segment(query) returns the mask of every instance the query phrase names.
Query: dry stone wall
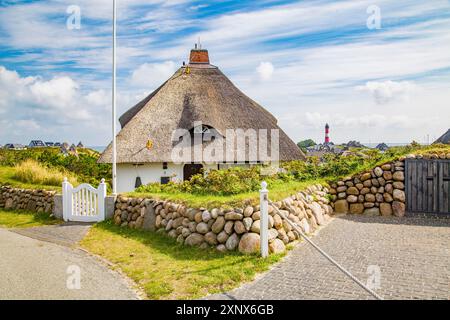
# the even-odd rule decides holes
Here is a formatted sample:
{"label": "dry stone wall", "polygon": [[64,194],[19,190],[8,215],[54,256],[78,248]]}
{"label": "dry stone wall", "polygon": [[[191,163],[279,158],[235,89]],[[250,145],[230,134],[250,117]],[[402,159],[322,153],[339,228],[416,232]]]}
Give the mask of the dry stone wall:
{"label": "dry stone wall", "polygon": [[[214,208],[210,210],[203,208],[190,208],[183,205],[167,201],[155,201],[151,199],[137,198],[118,196],[114,216],[114,224],[126,227],[153,230],[165,233],[185,245],[204,248],[213,247],[222,252],[238,250],[243,253],[254,253],[260,251],[260,209],[258,205],[232,209]],[[293,221],[299,225],[305,233],[311,233],[319,226],[325,224],[333,213],[328,194],[328,189],[320,185],[313,185],[306,190],[273,204]],[[269,246],[270,252],[275,253],[284,252],[286,244],[299,240],[299,235],[276,211],[274,207],[269,205]]]}
{"label": "dry stone wall", "polygon": [[30,211],[51,213],[53,209],[55,191],[37,190],[23,189],[15,188],[7,186],[0,186],[0,208],[9,209],[22,209]]}
{"label": "dry stone wall", "polygon": [[373,169],[367,172],[343,179],[335,183],[331,183],[330,194],[332,194],[332,205],[336,213],[345,213],[388,216],[393,215],[401,217],[405,214],[404,158],[400,160],[384,164]]}

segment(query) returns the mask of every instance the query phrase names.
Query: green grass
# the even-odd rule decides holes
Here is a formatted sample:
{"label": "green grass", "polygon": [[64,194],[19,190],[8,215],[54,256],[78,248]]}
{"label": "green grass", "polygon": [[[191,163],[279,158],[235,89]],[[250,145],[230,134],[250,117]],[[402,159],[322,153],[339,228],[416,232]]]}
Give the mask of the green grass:
{"label": "green grass", "polygon": [[179,244],[174,240],[162,234],[145,231],[119,227],[114,225],[110,220],[94,226],[81,242],[81,246],[93,253],[101,256],[112,262],[133,280],[146,294],[149,299],[195,299],[208,294],[227,291],[238,286],[243,282],[252,280],[257,273],[268,270],[269,266],[281,259],[282,255],[271,255],[268,259],[263,259],[255,255],[242,255],[237,252],[221,253],[212,248],[205,250],[193,247],[187,247]]}
{"label": "green grass", "polygon": [[[161,200],[172,200],[193,207],[204,207],[209,209],[217,207],[237,207],[249,204],[252,205],[259,203],[259,191],[251,192],[225,196],[215,195],[194,194],[181,192],[165,193],[152,193],[134,192],[126,193],[125,196],[136,197],[149,198]],[[268,185],[269,192],[269,196],[272,201],[276,201],[281,200],[295,193],[305,189],[312,184],[325,183],[325,179],[316,179],[318,180],[294,181],[285,182],[280,180],[272,183]]]}
{"label": "green grass", "polygon": [[16,168],[7,166],[0,166],[0,186],[4,186],[6,185],[18,188],[29,189],[38,189],[49,190],[60,191],[61,187],[57,186],[45,185],[33,183],[27,183],[19,181],[15,178],[16,172]]}
{"label": "green grass", "polygon": [[59,223],[59,221],[55,219],[50,217],[49,213],[34,213],[25,211],[13,210],[6,210],[0,209],[0,226],[7,228],[23,228],[39,226],[55,224]]}

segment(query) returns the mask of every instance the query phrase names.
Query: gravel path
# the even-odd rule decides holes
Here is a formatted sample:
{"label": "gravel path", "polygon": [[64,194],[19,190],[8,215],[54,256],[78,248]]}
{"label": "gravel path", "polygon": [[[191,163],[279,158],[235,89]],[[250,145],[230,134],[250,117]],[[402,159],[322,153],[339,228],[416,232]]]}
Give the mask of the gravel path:
{"label": "gravel path", "polygon": [[[450,299],[450,218],[434,218],[412,217],[407,218],[354,216],[343,216],[335,218],[316,236],[311,239],[365,284],[380,269],[380,287],[376,292],[386,299]],[[372,299],[368,294],[331,264],[308,244],[303,242],[290,252],[286,258],[272,269],[252,282],[225,294],[213,295],[206,299]]]}
{"label": "gravel path", "polygon": [[[136,292],[130,287],[130,283],[118,273],[109,269],[106,264],[96,258],[81,250],[59,245],[54,243],[39,240],[24,236],[12,231],[0,228],[0,299],[77,299],[138,299]],[[80,289],[76,289],[77,281],[73,281],[78,270],[80,271]],[[45,232],[40,234],[53,234],[56,238],[61,229],[56,228],[49,232]],[[32,228],[34,233],[38,233],[37,228]],[[69,278],[69,289],[67,284]],[[75,228],[70,230],[75,232]]]}

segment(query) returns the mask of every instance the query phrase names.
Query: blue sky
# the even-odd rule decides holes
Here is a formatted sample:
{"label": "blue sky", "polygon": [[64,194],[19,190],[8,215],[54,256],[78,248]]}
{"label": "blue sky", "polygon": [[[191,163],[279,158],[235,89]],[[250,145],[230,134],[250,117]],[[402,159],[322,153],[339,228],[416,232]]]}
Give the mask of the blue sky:
{"label": "blue sky", "polygon": [[[187,58],[190,50],[199,37],[204,48],[209,49],[211,62],[219,67],[242,91],[265,107],[279,119],[280,126],[296,141],[307,138],[323,141],[323,125],[330,122],[332,141],[339,142],[358,140],[364,142],[409,142],[414,139],[423,142],[437,137],[450,127],[450,1],[198,1],[176,0],[118,0],[118,114],[124,112],[167,79]],[[11,142],[25,143],[34,138],[53,141],[83,142],[88,145],[105,145],[110,141],[111,70],[111,0],[62,0],[40,1],[0,0],[0,144]],[[81,29],[68,30],[66,24],[69,15],[66,11],[70,5],[78,5],[81,11]],[[380,9],[381,29],[368,29],[367,22],[373,11],[367,9],[374,4]]]}

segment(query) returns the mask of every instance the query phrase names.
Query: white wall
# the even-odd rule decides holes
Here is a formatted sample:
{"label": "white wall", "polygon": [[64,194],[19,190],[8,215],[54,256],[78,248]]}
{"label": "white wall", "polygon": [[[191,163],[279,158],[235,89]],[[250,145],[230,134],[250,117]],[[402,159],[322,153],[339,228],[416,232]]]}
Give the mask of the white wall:
{"label": "white wall", "polygon": [[133,191],[135,188],[136,177],[140,177],[143,185],[153,182],[160,182],[162,177],[166,177],[170,176],[172,181],[183,180],[183,166],[175,164],[169,163],[167,170],[163,170],[163,166],[162,163],[148,163],[143,165],[123,164],[117,164],[117,191],[120,193]]}
{"label": "white wall", "polygon": [[[153,182],[160,182],[162,177],[171,177],[172,181],[183,181],[183,170],[184,164],[180,164],[168,163],[168,169],[163,170],[163,163],[148,163],[143,165],[123,164],[117,164],[117,192],[120,193],[133,191],[135,188],[136,176],[140,177],[143,185]],[[217,169],[217,164],[204,164],[204,168],[206,172],[210,170]]]}

